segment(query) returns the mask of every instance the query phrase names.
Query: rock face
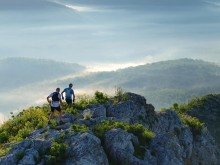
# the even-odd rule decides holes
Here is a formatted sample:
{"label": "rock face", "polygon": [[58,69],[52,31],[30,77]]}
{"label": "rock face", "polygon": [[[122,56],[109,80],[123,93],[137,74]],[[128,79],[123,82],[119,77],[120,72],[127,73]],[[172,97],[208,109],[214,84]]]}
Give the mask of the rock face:
{"label": "rock face", "polygon": [[144,126],[148,128],[152,128],[152,126],[155,122],[157,119],[156,114],[154,110],[154,107],[150,104],[146,104],[146,100],[144,97],[131,93],[127,93],[127,97],[128,97],[127,101],[123,102],[121,102],[115,105],[111,105],[107,110],[107,113],[109,117],[114,117],[119,120],[122,121],[130,123],[130,124],[139,123],[143,124]]}
{"label": "rock face", "polygon": [[69,143],[69,147],[68,147],[67,151],[69,154],[69,158],[66,162],[65,164],[70,165],[81,165],[85,164],[86,165],[106,165],[108,164],[108,160],[103,148],[102,149],[101,142],[97,137],[88,133],[85,133],[81,135],[76,137],[73,137]]}
{"label": "rock face", "polygon": [[197,106],[195,106],[190,110],[189,115],[196,117],[201,121],[205,123],[210,133],[215,139],[215,140],[219,147],[220,147],[220,108],[220,95],[208,95],[203,97],[197,102],[201,103]]}
{"label": "rock face", "polygon": [[[63,155],[63,159],[59,160],[59,164],[70,165],[105,165],[114,164],[119,165],[123,164],[134,165],[220,165],[220,152],[208,130],[205,127],[200,134],[193,134],[189,126],[185,125],[174,111],[168,110],[161,112],[155,112],[154,108],[151,104],[147,104],[145,98],[141,96],[131,93],[127,93],[127,100],[115,104],[101,105],[99,104],[87,106],[85,112],[89,111],[91,118],[86,119],[81,115],[77,116],[70,114],[64,114],[63,119],[66,123],[62,125],[52,128],[48,126],[44,128],[32,132],[28,138],[15,145],[6,155],[0,158],[0,165],[41,165],[50,163],[54,164],[51,149],[57,147],[54,152],[60,150],[61,144],[65,144],[65,150],[59,154]],[[154,132],[156,136],[145,144],[141,144],[137,136],[120,128],[114,128],[109,130],[104,133],[104,139],[100,139],[96,137],[93,131],[94,126],[104,120],[114,120],[122,122],[126,122],[130,124],[140,123],[146,128]],[[88,126],[89,130],[84,133],[76,132],[71,129],[71,124],[84,125]]]}
{"label": "rock face", "polygon": [[147,160],[145,163],[143,160],[141,160],[134,156],[134,151],[135,153],[134,147],[132,143],[132,136],[135,136],[120,129],[113,129],[109,131],[108,131],[105,136],[105,148],[109,155],[112,159],[113,162],[117,162],[117,164],[123,164],[142,165],[146,165],[148,164]]}

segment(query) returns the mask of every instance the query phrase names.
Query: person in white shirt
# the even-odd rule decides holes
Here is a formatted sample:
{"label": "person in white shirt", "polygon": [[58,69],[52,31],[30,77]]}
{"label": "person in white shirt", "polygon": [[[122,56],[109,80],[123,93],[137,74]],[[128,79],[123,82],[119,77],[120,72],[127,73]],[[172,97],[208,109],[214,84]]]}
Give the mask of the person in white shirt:
{"label": "person in white shirt", "polygon": [[49,116],[49,119],[48,124],[51,124],[50,120],[52,119],[54,115],[54,111],[57,110],[59,113],[59,119],[60,119],[59,123],[62,124],[63,124],[62,118],[61,105],[62,105],[61,94],[58,92],[60,92],[60,88],[58,88],[57,87],[56,92],[51,93],[47,98],[48,103],[49,103],[51,108],[51,112]]}

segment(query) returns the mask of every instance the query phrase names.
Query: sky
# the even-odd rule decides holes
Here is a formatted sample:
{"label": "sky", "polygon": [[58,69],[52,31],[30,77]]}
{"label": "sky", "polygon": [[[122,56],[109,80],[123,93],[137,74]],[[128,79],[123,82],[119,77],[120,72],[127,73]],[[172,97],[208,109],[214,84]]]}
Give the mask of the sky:
{"label": "sky", "polygon": [[207,61],[218,62],[220,59],[219,52],[220,54],[220,2],[216,0],[133,0],[36,0],[0,0],[0,59],[11,57],[23,57],[47,59],[51,59],[59,61],[78,63],[95,69],[93,70],[125,67],[160,61],[182,58],[202,59]]}

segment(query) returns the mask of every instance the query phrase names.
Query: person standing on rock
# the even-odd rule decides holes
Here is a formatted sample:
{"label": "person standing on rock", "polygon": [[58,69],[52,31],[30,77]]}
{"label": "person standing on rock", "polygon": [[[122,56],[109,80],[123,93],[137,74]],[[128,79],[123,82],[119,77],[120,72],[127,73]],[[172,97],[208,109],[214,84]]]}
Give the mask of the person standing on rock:
{"label": "person standing on rock", "polygon": [[72,90],[73,85],[74,84],[70,83],[68,88],[66,88],[61,92],[62,98],[63,100],[64,98],[63,94],[65,93],[65,100],[68,105],[68,107],[72,107],[72,104],[75,100],[75,96],[73,88]]}
{"label": "person standing on rock", "polygon": [[58,88],[57,87],[56,92],[51,93],[47,98],[48,103],[50,104],[51,110],[49,117],[48,125],[49,124],[51,124],[50,120],[52,119],[54,115],[54,111],[57,110],[59,113],[59,121],[60,119],[59,123],[62,124],[63,124],[62,117],[61,107],[62,103],[60,91],[60,88]]}

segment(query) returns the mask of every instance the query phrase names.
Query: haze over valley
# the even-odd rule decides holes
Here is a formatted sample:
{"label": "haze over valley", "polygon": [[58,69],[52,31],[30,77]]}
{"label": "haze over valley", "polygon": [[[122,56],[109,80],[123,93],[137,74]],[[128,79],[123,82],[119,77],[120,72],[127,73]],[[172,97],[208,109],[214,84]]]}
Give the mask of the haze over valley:
{"label": "haze over valley", "polygon": [[[74,85],[74,89],[77,96],[84,94],[93,95],[96,90],[99,90],[110,95],[114,95],[117,87],[119,87],[126,91],[137,93],[141,94],[147,98],[147,102],[153,104],[158,111],[163,107],[168,107],[175,102],[181,103],[186,102],[191,98],[198,96],[202,96],[207,94],[220,92],[220,68],[217,64],[199,60],[185,59],[173,60],[160,62],[121,69],[115,71],[89,72],[86,67],[78,64],[56,62],[51,60],[40,60],[21,58],[11,58],[9,59],[1,60],[1,77],[4,77],[4,81],[1,82],[0,108],[3,118],[8,119],[10,112],[22,111],[22,109],[30,106],[41,105],[46,102],[46,97],[58,87],[64,89],[71,81]],[[9,80],[13,76],[13,81]]]}

